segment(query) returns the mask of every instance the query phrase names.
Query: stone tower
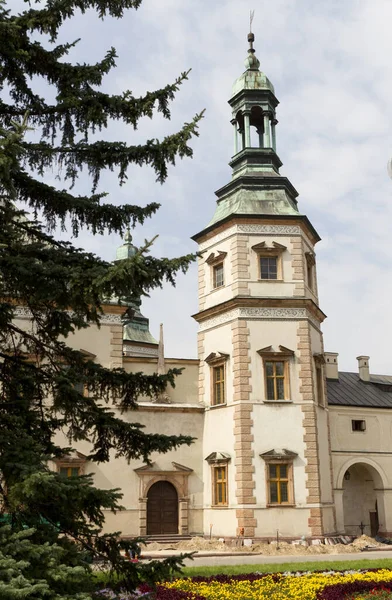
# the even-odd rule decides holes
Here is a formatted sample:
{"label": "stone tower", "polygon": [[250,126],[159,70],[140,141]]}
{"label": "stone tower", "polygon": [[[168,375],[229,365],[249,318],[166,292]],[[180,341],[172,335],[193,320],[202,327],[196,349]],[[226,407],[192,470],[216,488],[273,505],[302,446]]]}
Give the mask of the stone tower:
{"label": "stone tower", "polygon": [[230,163],[233,170],[231,181],[216,192],[218,200],[215,213],[209,224],[193,238],[199,245],[199,311],[195,317],[199,324],[200,401],[205,406],[204,453],[204,529],[217,535],[274,536],[277,529],[282,536],[322,536],[336,531],[332,486],[328,411],[325,392],[324,355],[321,324],[325,316],[318,304],[315,245],[320,239],[307,217],[299,212],[297,204],[298,193],[288,179],[278,173],[282,164],[276,152],[276,109],[278,104],[273,85],[261,70],[253,46],[254,34],[248,34],[250,48],[245,62],[246,70],[235,82],[230,100],[234,141],[234,155]]}

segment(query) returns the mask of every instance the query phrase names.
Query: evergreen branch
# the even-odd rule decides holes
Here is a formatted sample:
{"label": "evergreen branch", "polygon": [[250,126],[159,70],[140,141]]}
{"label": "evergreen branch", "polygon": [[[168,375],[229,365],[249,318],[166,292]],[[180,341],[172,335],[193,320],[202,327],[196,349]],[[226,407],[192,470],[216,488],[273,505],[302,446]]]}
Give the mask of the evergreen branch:
{"label": "evergreen branch", "polygon": [[17,24],[27,28],[29,30],[50,35],[51,42],[57,38],[59,28],[64,22],[74,16],[76,8],[84,14],[89,9],[95,9],[102,20],[106,16],[110,16],[116,18],[121,18],[127,9],[138,9],[143,0],[47,0],[47,8],[40,10],[31,9],[25,12],[20,16],[14,18]]}
{"label": "evergreen branch", "polygon": [[24,171],[20,171],[14,175],[14,185],[17,191],[18,199],[24,202],[35,211],[40,210],[48,228],[52,230],[59,224],[64,228],[67,218],[71,219],[72,232],[76,236],[82,227],[91,230],[93,234],[106,232],[110,233],[114,232],[122,234],[127,226],[134,227],[137,223],[142,224],[156,212],[160,205],[156,203],[150,203],[144,207],[130,204],[119,206],[106,203],[101,204],[100,200],[107,194],[95,194],[91,196],[75,196],[66,190],[60,190],[34,178]]}
{"label": "evergreen branch", "polygon": [[93,182],[93,191],[96,190],[100,177],[101,171],[106,168],[112,171],[118,167],[120,186],[126,181],[128,168],[131,163],[141,166],[147,164],[153,168],[157,176],[157,181],[163,183],[167,177],[167,163],[174,165],[177,157],[191,157],[193,152],[188,143],[193,136],[198,136],[198,123],[203,118],[204,110],[189,123],[185,123],[183,127],[178,133],[167,136],[161,141],[155,139],[149,140],[144,145],[128,146],[123,142],[110,142],[98,141],[91,144],[80,142],[71,146],[59,146],[53,147],[47,144],[25,143],[26,161],[31,169],[37,169],[42,176],[45,170],[55,164],[65,168],[64,179],[70,179],[73,185],[80,171],[86,166]]}
{"label": "evergreen branch", "polygon": [[[52,138],[53,142],[56,131],[67,123],[67,128],[63,128],[63,144],[74,144],[76,132],[81,132],[84,136],[84,142],[88,141],[88,129],[94,132],[108,126],[109,119],[122,121],[131,125],[136,129],[140,118],[145,117],[152,118],[155,109],[167,119],[171,116],[168,104],[172,101],[181,84],[188,79],[189,71],[181,74],[174,82],[157,91],[149,92],[139,98],[135,98],[129,90],[120,95],[110,95],[95,90],[89,86],[82,89],[77,89],[73,86],[68,89],[62,89],[57,98],[58,104],[48,105],[41,101],[38,107],[36,103],[29,110],[29,122],[36,127],[43,126],[42,139]],[[20,97],[16,103],[12,105],[0,102],[0,120],[24,115],[25,107],[19,108]],[[67,73],[66,82],[74,80]]]}

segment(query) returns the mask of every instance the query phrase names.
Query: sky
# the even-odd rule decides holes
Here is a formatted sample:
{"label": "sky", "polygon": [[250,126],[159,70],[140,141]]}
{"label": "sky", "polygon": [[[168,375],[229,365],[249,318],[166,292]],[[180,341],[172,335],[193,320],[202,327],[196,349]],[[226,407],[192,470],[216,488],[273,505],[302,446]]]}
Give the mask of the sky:
{"label": "sky", "polygon": [[[155,255],[172,257],[198,250],[190,237],[205,227],[215,211],[215,191],[227,183],[231,178],[232,132],[229,99],[233,82],[244,70],[250,10],[255,10],[253,25],[256,53],[264,73],[271,79],[280,103],[277,110],[277,153],[284,164],[280,172],[289,178],[299,193],[299,212],[306,214],[323,240],[316,245],[320,308],[329,316],[323,324],[325,351],[339,352],[339,369],[357,371],[357,355],[370,355],[370,372],[392,374],[392,362],[388,349],[392,333],[392,184],[385,167],[392,156],[392,35],[392,2],[388,0],[273,0],[145,0],[138,11],[131,10],[121,19],[99,20],[94,13],[78,14],[62,28],[60,42],[82,38],[69,57],[76,62],[96,62],[113,45],[118,52],[117,67],[105,78],[103,90],[117,94],[129,88],[136,97],[172,82],[185,70],[193,69],[172,103],[172,121],[157,117],[141,121],[137,131],[114,122],[103,135],[107,139],[138,143],[153,137],[160,138],[177,130],[205,107],[205,117],[200,125],[200,137],[193,140],[194,158],[176,162],[164,186],[157,183],[150,167],[131,167],[127,183],[120,189],[115,173],[104,174],[98,190],[108,192],[112,203],[145,204],[154,200],[162,204],[158,213],[143,226],[133,231],[135,245],[160,234],[154,246]],[[178,276],[176,289],[167,286],[143,300],[143,313],[150,318],[150,331],[158,338],[160,322],[164,323],[166,356],[195,358],[197,326],[191,315],[197,312],[197,281],[195,266],[185,275]],[[94,237],[84,231],[74,243],[111,261],[121,240],[117,235]],[[76,191],[88,191],[88,179],[82,174]],[[7,0],[13,10],[24,6],[23,0]]]}

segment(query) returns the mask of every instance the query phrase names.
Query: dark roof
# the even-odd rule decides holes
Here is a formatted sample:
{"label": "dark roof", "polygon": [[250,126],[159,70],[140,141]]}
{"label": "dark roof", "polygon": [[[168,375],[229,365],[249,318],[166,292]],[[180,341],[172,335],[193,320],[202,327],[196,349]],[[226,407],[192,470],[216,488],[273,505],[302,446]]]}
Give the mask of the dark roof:
{"label": "dark roof", "polygon": [[354,406],[385,408],[392,408],[392,391],[391,378],[387,376],[370,376],[371,382],[364,382],[360,380],[358,373],[339,372],[339,380],[327,379],[327,393],[329,405]]}

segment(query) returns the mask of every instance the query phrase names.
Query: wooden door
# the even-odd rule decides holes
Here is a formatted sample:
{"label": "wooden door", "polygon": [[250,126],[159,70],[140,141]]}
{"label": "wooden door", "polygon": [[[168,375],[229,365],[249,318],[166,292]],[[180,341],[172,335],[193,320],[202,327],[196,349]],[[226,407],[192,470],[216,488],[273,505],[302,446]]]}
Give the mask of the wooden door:
{"label": "wooden door", "polygon": [[369,514],[370,519],[370,523],[371,537],[375,537],[378,533],[379,528],[378,515],[377,511],[370,511]]}
{"label": "wooden door", "polygon": [[159,481],[151,486],[147,495],[147,535],[178,534],[178,496],[175,487],[170,483],[166,481]]}

